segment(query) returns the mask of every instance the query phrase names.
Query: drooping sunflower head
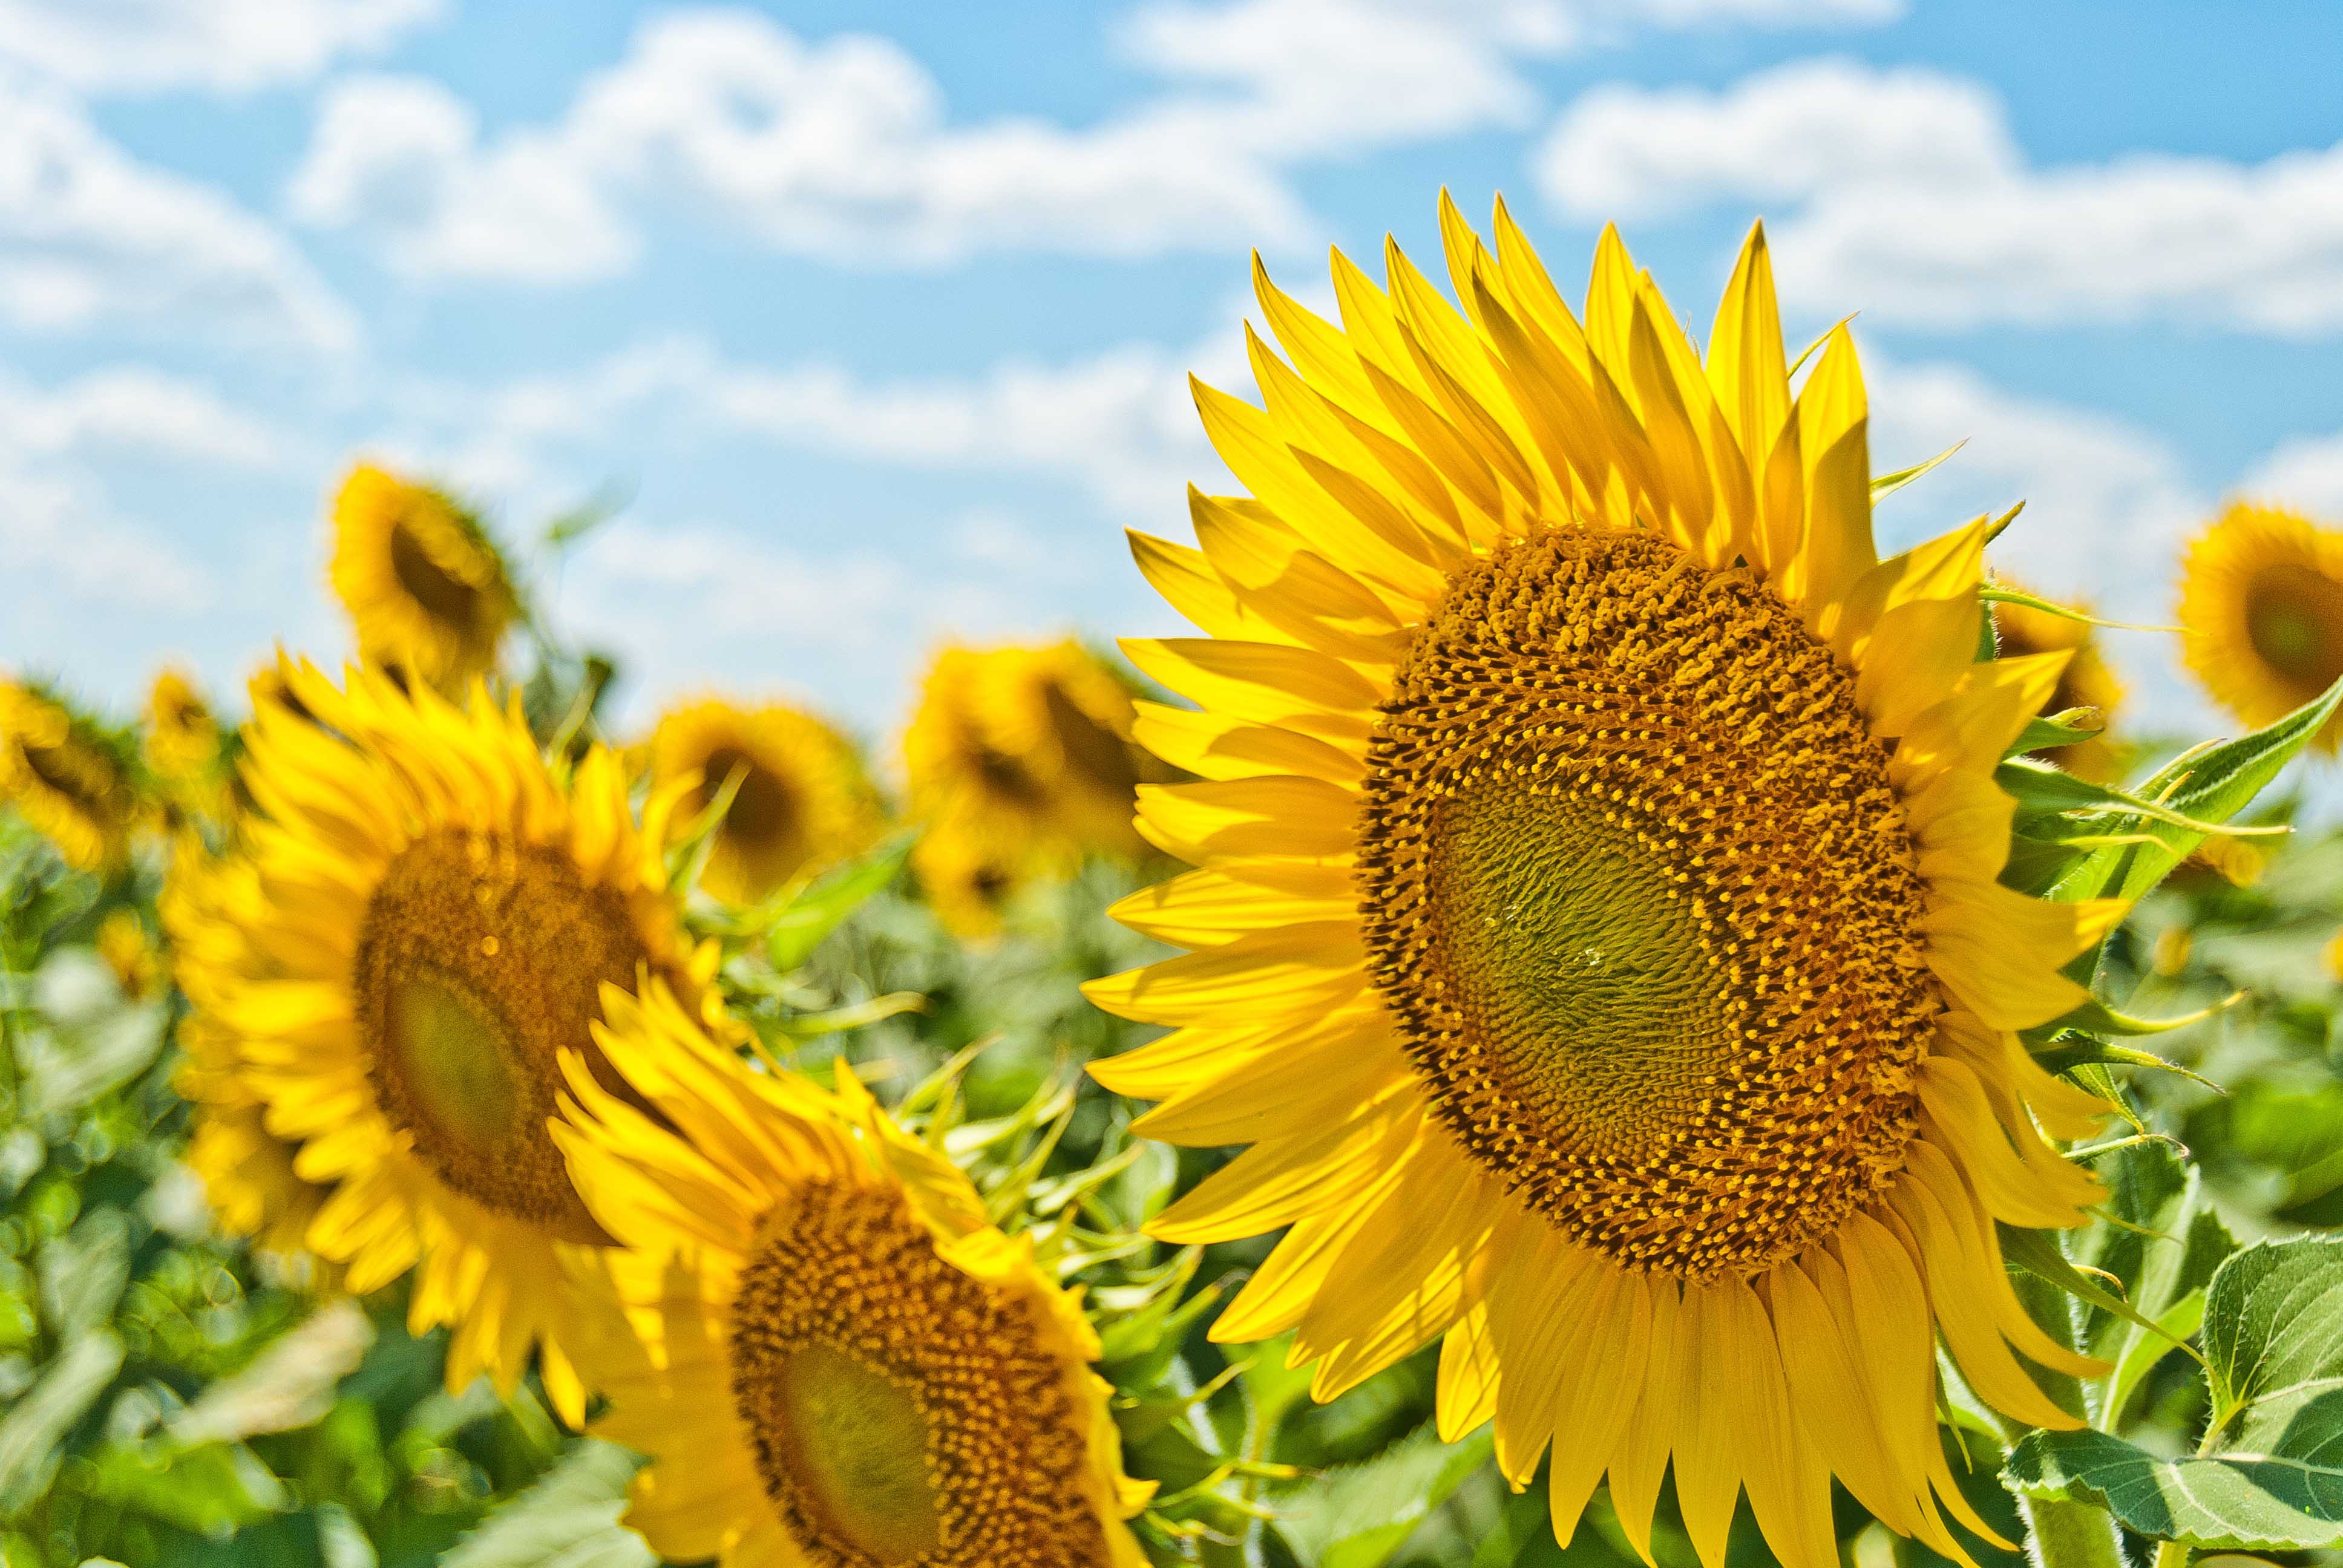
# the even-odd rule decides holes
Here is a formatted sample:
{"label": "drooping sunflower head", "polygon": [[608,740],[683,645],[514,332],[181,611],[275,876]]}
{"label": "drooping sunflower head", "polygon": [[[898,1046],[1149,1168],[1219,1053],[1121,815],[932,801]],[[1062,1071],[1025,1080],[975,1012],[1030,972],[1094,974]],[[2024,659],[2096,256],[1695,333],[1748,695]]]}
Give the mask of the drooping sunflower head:
{"label": "drooping sunflower head", "polygon": [[1131,1568],[1144,1562],[1123,1521],[1147,1496],[1123,1478],[1105,1386],[1091,1369],[1101,1347],[1077,1301],[1037,1269],[1030,1241],[995,1230],[968,1180],[932,1150],[902,1133],[846,1073],[838,1093],[748,1070],[655,988],[638,1000],[613,996],[600,1040],[607,1061],[658,1118],[645,1116],[578,1063],[560,1140],[595,1216],[630,1250],[601,1260],[626,1308],[627,1327],[586,1344],[587,1371],[611,1401],[604,1432],[649,1456],[627,1519],[667,1558],[719,1559],[726,1568]]}
{"label": "drooping sunflower head", "polygon": [[1151,763],[1131,745],[1133,702],[1124,682],[1078,643],[1070,640],[1044,647],[944,648],[930,665],[904,747],[911,814],[930,826],[913,860],[943,913],[965,929],[988,925],[1001,895],[1029,878],[1066,874],[1089,852],[1132,857],[1145,849],[1131,824],[1133,793],[1141,780],[1157,776]]}
{"label": "drooping sunflower head", "polygon": [[1606,1471],[1623,1523],[1640,1542],[1670,1455],[1694,1545],[1715,1565],[1741,1490],[1784,1561],[1827,1568],[1832,1473],[1888,1524],[1956,1553],[1938,1506],[1971,1520],[1934,1440],[1932,1338],[1941,1331],[1976,1392],[2035,1424],[2071,1424],[2021,1371],[2011,1348],[2069,1372],[2085,1365],[2031,1325],[2003,1278],[1995,1224],[2077,1225],[2097,1188],[2036,1131],[2087,1129],[2097,1103],[2036,1068],[2016,1036],[2085,1000],[2057,967],[2097,940],[2117,910],[2037,902],[2000,885],[2014,805],[1992,782],[2005,749],[2051,696],[2068,652],[1979,661],[1984,519],[1885,561],[1872,545],[1866,392],[1844,327],[1794,388],[1761,232],[1745,247],[1702,357],[1613,232],[1603,236],[1583,315],[1569,307],[1500,206],[1494,252],[1443,201],[1453,306],[1393,247],[1383,287],[1336,256],[1337,327],[1255,276],[1262,311],[1292,363],[1249,337],[1262,409],[1199,385],[1205,429],[1251,497],[1191,497],[1199,548],[1138,538],[1141,568],[1208,636],[1125,644],[1137,665],[1202,709],[1141,708],[1139,739],[1202,781],[1141,788],[1142,831],[1198,869],[1124,902],[1125,921],[1192,952],[1089,988],[1102,1007],[1179,1031],[1095,1071],[1112,1089],[1164,1101],[1138,1129],[1182,1144],[1254,1143],[1150,1227],[1183,1242],[1292,1229],[1213,1332],[1244,1340],[1292,1330],[1327,1398],[1443,1335],[1442,1429],[1455,1436],[1493,1415],[1499,1462],[1524,1484],[1551,1446],[1554,1516],[1564,1539]]}
{"label": "drooping sunflower head", "polygon": [[352,619],[361,656],[368,661],[414,671],[424,681],[452,692],[494,667],[503,638],[519,613],[505,563],[475,517],[441,491],[396,477],[381,467],[361,462],[347,475],[333,504],[332,585]]}
{"label": "drooping sunflower head", "polygon": [[[297,1174],[334,1192],[307,1231],[313,1250],[348,1267],[354,1291],[373,1290],[420,1261],[412,1314],[417,1328],[454,1322],[448,1377],[458,1385],[485,1369],[508,1386],[535,1339],[554,1333],[558,1249],[608,1243],[585,1210],[547,1132],[561,1050],[589,1051],[603,987],[631,987],[649,974],[697,998],[713,960],[683,936],[659,852],[670,799],[658,797],[639,828],[619,764],[599,749],[563,773],[547,764],[518,711],[478,694],[460,709],[425,687],[407,693],[377,669],[354,669],[340,688],[305,665],[286,664],[282,675],[310,719],[266,704],[250,725],[244,775],[255,809],[233,856],[182,859],[166,905],[182,984],[206,1025],[232,1041],[233,1075],[262,1110],[266,1131],[297,1147]],[[573,1412],[583,1396],[549,1336],[544,1365],[549,1392]]]}
{"label": "drooping sunflower head", "polygon": [[[2000,654],[2009,658],[2064,651],[2069,658],[2043,711],[2052,714],[2080,708],[2096,709],[2110,729],[2125,698],[2125,685],[2106,658],[2092,624],[2025,604],[1996,602],[1992,610]],[[2105,732],[2090,739],[2045,751],[2042,755],[2079,777],[2100,782],[2114,782],[2120,771],[2121,752]]]}
{"label": "drooping sunflower head", "polygon": [[[2320,694],[2343,674],[2343,530],[2322,527],[2293,510],[2235,502],[2190,546],[2184,561],[2179,613],[2185,661],[2214,699],[2248,726],[2264,726]],[[2330,719],[2312,744],[2332,754],[2343,734],[2343,719]]]}
{"label": "drooping sunflower head", "polygon": [[729,809],[715,831],[702,882],[714,896],[731,902],[755,902],[791,881],[870,846],[883,826],[878,796],[852,744],[831,726],[809,714],[778,704],[748,709],[713,697],[675,708],[661,717],[649,743],[650,771],[656,787],[692,779],[673,820],[679,833],[736,778],[738,781]]}
{"label": "drooping sunflower head", "polygon": [[69,863],[85,869],[103,870],[120,866],[126,860],[140,807],[128,757],[97,726],[38,685],[0,678],[0,801],[14,806],[35,829],[48,838]]}

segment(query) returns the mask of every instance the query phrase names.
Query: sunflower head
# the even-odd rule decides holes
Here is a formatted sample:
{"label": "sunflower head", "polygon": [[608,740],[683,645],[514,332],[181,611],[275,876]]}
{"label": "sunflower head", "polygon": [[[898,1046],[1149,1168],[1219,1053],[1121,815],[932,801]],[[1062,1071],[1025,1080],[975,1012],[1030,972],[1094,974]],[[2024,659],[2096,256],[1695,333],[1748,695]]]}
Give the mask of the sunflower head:
{"label": "sunflower head", "polygon": [[1069,873],[1087,853],[1135,857],[1145,848],[1131,823],[1137,784],[1160,774],[1132,744],[1133,702],[1123,680],[1079,644],[1070,640],[1047,647],[944,648],[931,663],[904,744],[911,814],[930,826],[913,860],[942,914],[961,929],[984,929],[996,919],[1001,897],[1025,880]]}
{"label": "sunflower head", "polygon": [[362,657],[371,662],[413,670],[420,678],[445,690],[455,690],[495,666],[499,644],[519,611],[504,561],[475,517],[440,490],[403,480],[373,465],[361,463],[347,475],[333,503],[332,586],[351,618]]}
{"label": "sunflower head", "polygon": [[1205,430],[1251,496],[1190,498],[1198,546],[1137,538],[1141,570],[1205,636],[1124,644],[1140,669],[1202,706],[1141,709],[1138,738],[1199,781],[1140,789],[1141,831],[1198,869],[1124,902],[1124,920],[1191,953],[1087,988],[1104,1008],[1177,1032],[1094,1071],[1111,1089],[1163,1101],[1135,1130],[1184,1144],[1253,1143],[1150,1225],[1162,1240],[1204,1242],[1289,1227],[1213,1334],[1241,1341],[1291,1331],[1325,1399],[1441,1337],[1440,1425],[1452,1438],[1493,1416],[1499,1464],[1525,1485],[1550,1449],[1553,1515],[1564,1541],[1603,1476],[1640,1552],[1670,1463],[1694,1547],[1714,1568],[1744,1489],[1775,1554],[1800,1568],[1836,1563],[1828,1488],[1834,1473],[1890,1526],[1957,1556],[1940,1508],[1978,1527],[1936,1448],[1933,1341],[1940,1332],[1977,1394],[2035,1425],[2067,1426],[2012,1352],[2077,1376],[2094,1368],[2033,1326],[2004,1277],[1996,1227],[2079,1225],[2099,1188],[2042,1138],[2089,1129],[2099,1104],[2036,1067],[2017,1037],[2087,1000],[2058,967],[2096,942],[2119,910],[2037,902],[2000,885],[2015,804],[1993,782],[2005,750],[2052,694],[2072,650],[1980,661],[1983,519],[1884,561],[1873,547],[1866,389],[1844,327],[1793,386],[1762,231],[1745,248],[1702,356],[1613,232],[1600,242],[1583,312],[1569,306],[1500,205],[1493,251],[1444,199],[1440,222],[1455,304],[1392,246],[1382,286],[1337,254],[1338,327],[1255,276],[1262,313],[1288,357],[1248,334],[1261,408],[1199,385]]}
{"label": "sunflower head", "polygon": [[0,801],[13,806],[35,829],[47,837],[69,863],[85,869],[107,870],[124,864],[140,809],[130,761],[123,748],[91,722],[39,685],[0,678]]}
{"label": "sunflower head", "polygon": [[192,678],[180,668],[167,668],[157,673],[146,705],[144,745],[149,766],[159,777],[177,780],[195,779],[207,773],[218,758],[221,740],[220,728]]}
{"label": "sunflower head", "polygon": [[[2190,545],[2184,562],[2179,611],[2186,663],[2215,699],[2248,726],[2264,726],[2320,694],[2343,675],[2343,530],[2323,527],[2293,511],[2237,501]],[[2343,717],[2329,719],[2312,744],[2332,754],[2343,731]]]}
{"label": "sunflower head", "polygon": [[702,883],[717,898],[739,904],[758,901],[795,879],[870,847],[883,827],[878,796],[851,742],[820,719],[781,705],[746,708],[714,697],[674,708],[660,719],[649,745],[653,786],[686,789],[674,820],[680,834],[736,777],[738,781],[727,813],[715,829]]}
{"label": "sunflower head", "polygon": [[1123,1521],[1148,1495],[1123,1477],[1105,1386],[1091,1369],[1101,1350],[1078,1301],[1037,1268],[1030,1239],[1004,1236],[965,1177],[929,1146],[902,1133],[847,1073],[834,1094],[803,1081],[749,1071],[655,987],[639,1000],[611,995],[598,1040],[615,1075],[656,1114],[645,1115],[576,1058],[560,1139],[588,1205],[628,1251],[599,1260],[625,1314],[586,1347],[588,1373],[611,1400],[603,1432],[652,1458],[637,1483],[628,1520],[664,1556],[751,1568],[1138,1568],[1144,1560]]}
{"label": "sunflower head", "polygon": [[126,997],[136,1001],[153,995],[162,976],[163,965],[154,941],[144,921],[134,909],[124,907],[113,910],[101,920],[94,940],[96,950]]}
{"label": "sunflower head", "polygon": [[[2024,604],[1996,601],[1992,610],[1999,653],[2012,658],[2064,651],[2068,658],[2043,710],[2051,714],[2078,708],[2096,709],[2110,729],[2125,697],[2125,685],[2105,658],[2092,624]],[[2114,783],[2121,772],[2122,753],[2105,732],[2089,739],[2046,750],[2044,755],[2077,776],[2097,782]]]}
{"label": "sunflower head", "polygon": [[[176,863],[166,907],[182,982],[204,1027],[227,1039],[228,1070],[272,1136],[297,1147],[296,1174],[333,1191],[307,1233],[312,1250],[347,1267],[354,1291],[374,1290],[419,1261],[414,1323],[455,1323],[448,1377],[458,1385],[486,1369],[508,1386],[532,1342],[553,1332],[559,1250],[608,1243],[578,1198],[547,1131],[561,1050],[588,1051],[604,987],[634,987],[647,974],[698,998],[713,964],[682,935],[661,857],[667,797],[637,826],[623,769],[598,749],[560,773],[546,762],[519,712],[477,692],[466,708],[359,668],[339,688],[307,667],[287,663],[282,674],[309,720],[276,703],[263,706],[250,728],[244,773],[255,809],[231,857]],[[546,1342],[548,1389],[573,1413],[583,1398],[554,1341]]]}

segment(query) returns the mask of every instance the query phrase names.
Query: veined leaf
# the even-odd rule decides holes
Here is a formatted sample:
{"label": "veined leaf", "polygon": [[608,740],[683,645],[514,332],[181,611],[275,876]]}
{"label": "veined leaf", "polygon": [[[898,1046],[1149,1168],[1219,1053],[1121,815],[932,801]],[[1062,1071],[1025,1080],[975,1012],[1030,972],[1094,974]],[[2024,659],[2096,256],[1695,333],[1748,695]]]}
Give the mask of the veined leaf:
{"label": "veined leaf", "polygon": [[1455,1445],[1442,1444],[1428,1425],[1396,1442],[1377,1459],[1329,1473],[1317,1486],[1278,1500],[1279,1530],[1304,1568],[1383,1568],[1423,1523],[1493,1452],[1493,1436],[1488,1428]]}
{"label": "veined leaf", "polygon": [[618,1523],[626,1506],[628,1485],[643,1462],[626,1448],[588,1438],[550,1473],[491,1514],[443,1559],[444,1568],[651,1568],[659,1560],[639,1535]]}

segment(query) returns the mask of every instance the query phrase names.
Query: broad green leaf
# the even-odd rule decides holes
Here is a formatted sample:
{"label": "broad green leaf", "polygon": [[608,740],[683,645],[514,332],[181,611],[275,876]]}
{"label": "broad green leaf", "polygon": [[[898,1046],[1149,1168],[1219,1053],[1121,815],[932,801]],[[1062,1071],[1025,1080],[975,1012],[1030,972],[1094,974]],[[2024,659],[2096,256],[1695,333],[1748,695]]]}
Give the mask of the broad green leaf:
{"label": "broad green leaf", "polygon": [[2101,1432],[2032,1433],[2013,1451],[2006,1477],[2026,1495],[2098,1503],[2137,1534],[2211,1550],[2308,1550],[2343,1543],[2343,1239],[2304,1238],[2248,1247],[2222,1261],[2205,1291],[2202,1338],[2212,1399],[2212,1421],[2195,1458],[2164,1459]]}
{"label": "broad green leaf", "polygon": [[40,1494],[60,1456],[59,1444],[93,1406],[123,1365],[124,1347],[111,1332],[103,1330],[73,1339],[62,1353],[43,1371],[35,1383],[0,1419],[0,1518],[14,1516]]}
{"label": "broad green leaf", "polygon": [[237,1441],[261,1433],[293,1431],[316,1423],[332,1409],[340,1380],[357,1369],[374,1340],[373,1323],[354,1302],[343,1299],[329,1302],[274,1341],[244,1370],[213,1383],[168,1423],[168,1435],[184,1445]]}
{"label": "broad green leaf", "polygon": [[618,1522],[625,1510],[628,1486],[643,1462],[627,1449],[589,1438],[585,1440],[550,1473],[496,1511],[442,1560],[443,1568],[649,1568],[659,1561],[640,1536]]}
{"label": "broad green leaf", "polygon": [[907,860],[918,836],[904,832],[867,855],[831,872],[803,890],[775,915],[767,931],[768,952],[774,968],[785,973],[799,967],[821,942],[867,900],[894,881]]}
{"label": "broad green leaf", "polygon": [[1331,1472],[1309,1489],[1277,1498],[1278,1528],[1303,1568],[1381,1568],[1493,1452],[1493,1437],[1487,1428],[1454,1445],[1442,1444],[1429,1426],[1418,1429],[1373,1460]]}
{"label": "broad green leaf", "polygon": [[2107,1432],[2088,1431],[2029,1432],[2013,1450],[2003,1474],[2004,1483],[2024,1497],[2073,1501],[2106,1508],[2127,1529],[2148,1539],[2179,1541],[2198,1548],[2247,1551],[2308,1549],[2343,1543],[2343,1469],[2274,1455],[2238,1455],[2177,1460],[2161,1458]]}
{"label": "broad green leaf", "polygon": [[[2213,1209],[2197,1171],[2164,1142],[2149,1141],[2107,1152],[2087,1162],[2109,1191],[2104,1208],[2113,1221],[2075,1234],[2068,1246],[2074,1262],[2114,1277],[2133,1312],[2170,1330],[2167,1316],[2180,1302],[2203,1291],[2237,1244]],[[2083,1315],[2083,1343],[2091,1353],[2115,1364],[2116,1372],[2091,1390],[2095,1424],[2113,1431],[2122,1420],[2124,1404],[2147,1372],[2174,1349],[2170,1338],[2116,1314],[2095,1308]]]}

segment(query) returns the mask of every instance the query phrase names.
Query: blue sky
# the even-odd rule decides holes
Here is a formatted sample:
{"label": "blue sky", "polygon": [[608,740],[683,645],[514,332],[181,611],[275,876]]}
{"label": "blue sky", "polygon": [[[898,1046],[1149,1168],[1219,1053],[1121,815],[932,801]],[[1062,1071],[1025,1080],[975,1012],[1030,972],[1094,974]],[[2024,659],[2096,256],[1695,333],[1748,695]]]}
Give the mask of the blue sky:
{"label": "blue sky", "polygon": [[[2226,495],[2249,491],[2343,521],[2343,37],[2327,4],[2057,5],[1865,0],[1141,0],[1130,4],[635,5],[579,0],[4,0],[0,32],[0,664],[55,673],[122,710],[166,658],[230,689],[277,638],[330,656],[346,646],[324,586],[323,498],[351,456],[367,452],[444,478],[523,541],[558,509],[615,485],[628,508],[541,584],[558,622],[625,657],[628,716],[707,685],[806,699],[877,738],[900,723],[920,661],[939,638],[1170,630],[1122,551],[1122,528],[1183,532],[1182,482],[1219,476],[1183,389],[1190,368],[1241,391],[1248,250],[1305,299],[1322,299],[1328,244],[1376,270],[1384,231],[1437,271],[1433,199],[1443,184],[1478,218],[1501,189],[1563,279],[1581,278],[1601,223],[1613,217],[1699,336],[1748,221],[1767,218],[1795,337],[1853,311],[1874,383],[1875,455],[1887,467],[1968,439],[1959,457],[1883,511],[1883,536],[1905,540],[2026,497],[2005,566],[2132,618],[2166,619],[2177,546]],[[2195,712],[2162,638],[2131,635],[2117,654],[2171,714]]]}

